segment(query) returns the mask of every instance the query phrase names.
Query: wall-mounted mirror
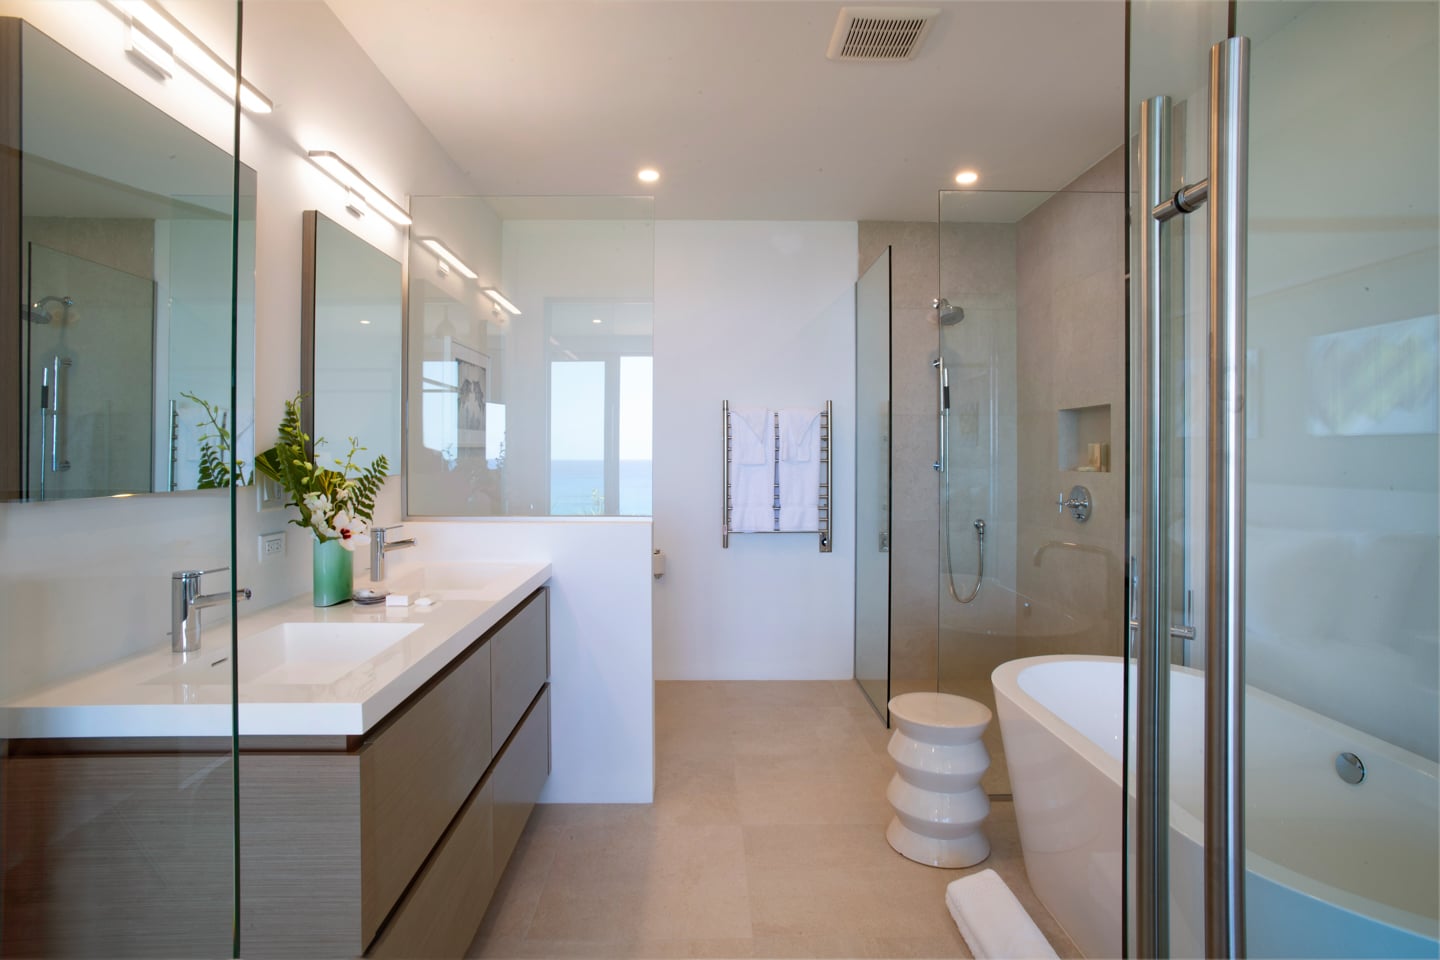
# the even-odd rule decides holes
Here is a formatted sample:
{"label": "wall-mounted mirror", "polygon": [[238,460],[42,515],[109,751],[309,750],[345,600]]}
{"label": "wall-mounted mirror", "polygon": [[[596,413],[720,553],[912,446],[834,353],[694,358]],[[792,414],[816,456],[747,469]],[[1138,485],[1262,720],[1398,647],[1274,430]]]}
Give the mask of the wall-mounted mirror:
{"label": "wall-mounted mirror", "polygon": [[348,449],[348,438],[357,437],[366,450],[361,460],[366,463],[383,454],[396,474],[400,471],[403,373],[402,280],[400,264],[315,210],[303,213],[302,276],[302,390],[311,398],[304,406],[305,430],[321,444],[320,455],[343,456]]}
{"label": "wall-mounted mirror", "polygon": [[[238,233],[234,213],[235,162],[230,155],[23,21],[0,20],[0,77],[9,109],[0,112],[0,139],[9,150],[0,165],[0,298],[22,308],[0,319],[0,333],[12,347],[0,352],[0,499],[37,501],[159,492],[230,484],[230,471],[206,470],[207,452],[226,458],[232,444],[248,478],[253,457],[253,309],[255,172],[241,167]],[[237,406],[231,411],[232,249],[238,234]]]}

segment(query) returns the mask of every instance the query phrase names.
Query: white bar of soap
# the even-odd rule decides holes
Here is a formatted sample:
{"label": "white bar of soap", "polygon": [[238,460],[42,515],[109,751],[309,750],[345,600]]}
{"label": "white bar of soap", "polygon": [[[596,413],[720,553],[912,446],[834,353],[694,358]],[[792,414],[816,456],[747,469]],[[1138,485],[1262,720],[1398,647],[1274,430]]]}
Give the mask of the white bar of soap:
{"label": "white bar of soap", "polygon": [[410,600],[409,595],[391,593],[386,596],[386,603],[387,607],[393,606],[402,607],[406,607],[410,605]]}

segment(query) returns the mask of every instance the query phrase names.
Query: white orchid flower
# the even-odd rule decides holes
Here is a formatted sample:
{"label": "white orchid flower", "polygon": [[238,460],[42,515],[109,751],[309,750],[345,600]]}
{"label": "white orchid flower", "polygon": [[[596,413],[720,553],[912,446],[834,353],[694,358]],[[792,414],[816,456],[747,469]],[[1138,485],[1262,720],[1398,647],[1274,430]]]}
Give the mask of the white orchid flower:
{"label": "white orchid flower", "polygon": [[355,546],[354,538],[364,533],[365,527],[364,521],[358,518],[352,518],[346,510],[340,509],[332,520],[334,531],[333,535],[340,540],[342,546],[349,551],[353,551]]}

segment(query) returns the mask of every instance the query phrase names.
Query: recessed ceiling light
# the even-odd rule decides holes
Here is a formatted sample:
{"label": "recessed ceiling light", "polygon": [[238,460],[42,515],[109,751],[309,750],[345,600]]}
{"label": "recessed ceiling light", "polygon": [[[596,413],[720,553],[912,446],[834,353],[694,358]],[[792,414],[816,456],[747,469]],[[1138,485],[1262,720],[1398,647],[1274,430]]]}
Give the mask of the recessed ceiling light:
{"label": "recessed ceiling light", "polygon": [[957,184],[966,186],[975,184],[978,180],[978,173],[972,170],[966,170],[958,173],[955,178]]}
{"label": "recessed ceiling light", "polygon": [[602,319],[597,317],[592,319],[592,324],[602,324]]}
{"label": "recessed ceiling light", "polygon": [[647,168],[639,170],[637,176],[640,181],[647,183],[654,183],[658,181],[660,177],[659,171],[653,168]]}
{"label": "recessed ceiling light", "polygon": [[373,321],[366,319],[362,319],[358,322],[362,325],[370,325]]}

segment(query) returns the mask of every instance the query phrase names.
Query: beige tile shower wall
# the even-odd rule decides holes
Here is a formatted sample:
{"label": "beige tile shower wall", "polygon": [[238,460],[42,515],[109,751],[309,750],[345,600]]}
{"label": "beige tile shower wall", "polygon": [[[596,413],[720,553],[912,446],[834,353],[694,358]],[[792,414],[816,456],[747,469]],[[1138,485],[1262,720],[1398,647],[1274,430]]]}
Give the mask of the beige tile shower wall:
{"label": "beige tile shower wall", "polygon": [[[1118,149],[1019,222],[1017,239],[1018,493],[1017,587],[1033,605],[1018,612],[1016,656],[1053,653],[1120,654],[1123,640],[1123,604],[1125,417],[1125,327],[1123,151]],[[1061,409],[1109,405],[1109,472],[1078,472],[1059,460],[1058,420]],[[1091,518],[1083,524],[1057,510],[1056,499],[1077,483],[1089,488],[1093,504]]]}
{"label": "beige tile shower wall", "polygon": [[892,286],[891,389],[892,393],[891,666],[891,695],[918,689],[936,690],[936,660],[939,521],[936,474],[931,465],[935,456],[935,385],[930,365],[937,353],[938,335],[931,304],[938,291],[938,237],[935,223],[860,222],[858,236],[858,270],[863,273],[889,244],[892,248]]}
{"label": "beige tile shower wall", "polygon": [[[945,328],[942,343],[950,373],[951,560],[958,589],[968,590],[979,567],[973,523],[978,517],[986,522],[984,579],[1013,592],[1015,588],[1017,494],[1016,275],[1016,225],[1009,223],[949,223],[940,224],[940,295],[965,311],[962,322]],[[1002,605],[983,615],[952,600],[942,591],[939,624],[942,636],[946,631],[981,625],[995,634],[1009,631]],[[943,564],[944,541],[939,552]]]}

